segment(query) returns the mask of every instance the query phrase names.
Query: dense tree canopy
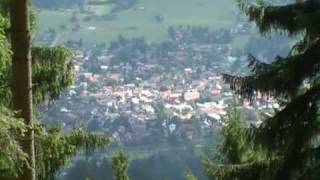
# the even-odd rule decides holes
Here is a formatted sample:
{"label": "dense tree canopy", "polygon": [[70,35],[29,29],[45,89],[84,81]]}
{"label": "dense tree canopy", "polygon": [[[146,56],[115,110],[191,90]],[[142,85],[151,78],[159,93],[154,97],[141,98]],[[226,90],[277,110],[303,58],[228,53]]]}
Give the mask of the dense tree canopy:
{"label": "dense tree canopy", "polygon": [[[10,33],[16,33],[15,31],[9,32],[11,24],[9,20],[13,16],[8,16],[8,1],[1,1],[0,4],[0,125],[0,179],[17,179],[25,167],[29,165],[26,161],[30,154],[24,152],[21,146],[20,140],[26,138],[26,133],[30,127],[17,117],[18,112],[13,111],[12,98],[12,85],[13,85],[12,58]],[[104,147],[108,142],[108,138],[100,135],[88,134],[81,131],[76,131],[70,134],[64,134],[60,132],[59,128],[48,130],[41,126],[40,120],[35,123],[32,128],[35,132],[35,149],[36,171],[37,179],[53,179],[57,170],[68,163],[69,159],[84,149],[87,152],[99,147]],[[53,100],[59,97],[60,93],[73,83],[74,74],[73,71],[73,59],[71,50],[61,47],[34,47],[29,49],[32,53],[32,80],[33,84],[32,88],[34,105],[38,105],[45,100]],[[27,13],[31,18],[31,29],[34,29],[34,14]]]}
{"label": "dense tree canopy", "polygon": [[16,119],[13,114],[10,110],[2,106],[0,106],[0,147],[0,179],[3,179],[16,176],[18,171],[22,168],[22,162],[26,160],[26,155],[21,149],[17,141],[13,140],[18,136],[24,133],[26,129],[22,120],[23,119]]}
{"label": "dense tree canopy", "polygon": [[274,115],[265,119],[261,125],[248,128],[244,128],[238,133],[244,136],[248,146],[265,155],[238,162],[230,162],[225,165],[214,165],[210,166],[209,173],[212,177],[216,176],[219,179],[256,179],[318,179],[320,176],[319,172],[320,162],[319,158],[320,150],[320,146],[318,137],[320,124],[319,117],[320,83],[319,77],[320,51],[320,43],[319,39],[320,27],[320,1],[316,0],[308,0],[286,5],[270,5],[262,1],[252,4],[248,4],[241,0],[239,2],[240,8],[249,16],[250,20],[255,22],[259,28],[261,33],[265,35],[271,32],[276,31],[286,32],[290,36],[303,36],[303,39],[292,47],[290,54],[286,57],[278,57],[270,64],[261,62],[257,58],[250,56],[249,61],[249,65],[252,69],[252,73],[246,77],[242,77],[231,75],[225,75],[225,80],[230,84],[232,89],[243,97],[253,100],[258,92],[281,100],[282,108],[276,109]]}

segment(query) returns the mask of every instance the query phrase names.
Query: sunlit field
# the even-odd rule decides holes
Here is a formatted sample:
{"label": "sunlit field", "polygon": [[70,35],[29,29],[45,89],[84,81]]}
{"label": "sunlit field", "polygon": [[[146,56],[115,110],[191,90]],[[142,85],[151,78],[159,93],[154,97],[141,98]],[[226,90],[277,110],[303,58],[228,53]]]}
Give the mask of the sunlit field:
{"label": "sunlit field", "polygon": [[[107,43],[121,35],[128,37],[138,37],[143,36],[147,39],[153,41],[159,41],[164,39],[167,34],[167,30],[169,26],[184,25],[205,26],[211,29],[232,28],[235,24],[237,9],[236,4],[234,0],[163,0],[139,0],[135,6],[127,10],[115,13],[113,17],[107,16],[108,15],[112,5],[108,4],[95,6],[90,6],[86,7],[91,13],[86,13],[73,10],[65,11],[48,11],[44,10],[40,11],[39,20],[40,34],[50,28],[54,28],[58,34],[56,43],[69,40],[79,40],[81,37],[85,43]],[[77,31],[72,31],[73,26],[75,26],[75,22],[71,23],[71,16],[76,13],[79,27]],[[156,22],[156,17],[162,17],[162,22]],[[61,30],[61,25],[68,27],[64,30]]]}

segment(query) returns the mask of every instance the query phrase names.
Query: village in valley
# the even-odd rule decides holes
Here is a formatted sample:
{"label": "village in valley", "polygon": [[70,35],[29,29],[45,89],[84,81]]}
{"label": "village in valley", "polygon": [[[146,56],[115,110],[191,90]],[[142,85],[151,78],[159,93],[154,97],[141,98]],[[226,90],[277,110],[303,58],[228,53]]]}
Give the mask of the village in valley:
{"label": "village in valley", "polygon": [[168,28],[168,39],[162,42],[149,42],[143,38],[136,38],[128,39],[121,36],[110,44],[109,48],[105,45],[96,45],[94,50],[80,47],[79,42],[68,42],[75,48],[75,65],[74,69],[77,75],[75,85],[59,100],[43,106],[44,111],[50,124],[60,124],[66,132],[71,131],[75,128],[84,128],[92,132],[104,133],[110,136],[114,142],[129,144],[157,143],[169,140],[180,142],[206,136],[226,123],[225,116],[233,104],[244,112],[243,115],[249,123],[255,124],[259,118],[258,112],[270,112],[274,108],[279,108],[278,104],[273,101],[272,97],[267,97],[258,93],[255,102],[243,99],[239,100],[224,83],[222,73],[236,73],[240,75],[246,72],[247,59],[246,55],[233,49],[230,44],[230,39],[240,33],[249,33],[253,28],[251,24],[240,23],[237,27],[231,30],[224,30],[212,32],[206,28],[198,28],[178,26]]}
{"label": "village in valley", "polygon": [[[70,160],[70,166],[60,170],[57,175],[58,180],[81,179],[114,179],[112,160],[118,152],[123,152],[129,161],[128,173],[131,179],[166,179],[185,180],[187,171],[199,179],[208,180],[203,167],[203,155],[216,154],[222,147],[226,130],[235,132],[233,126],[227,126],[230,122],[242,127],[247,126],[259,126],[268,117],[285,107],[271,95],[254,92],[248,97],[241,97],[236,91],[241,89],[236,81],[226,83],[226,77],[235,76],[247,76],[254,77],[256,63],[271,64],[280,57],[286,57],[290,51],[293,40],[284,33],[272,32],[260,35],[261,29],[239,9],[237,2],[232,0],[77,0],[32,0],[38,14],[36,22],[38,29],[34,37],[34,45],[42,47],[66,47],[72,51],[74,82],[57,97],[53,101],[49,98],[39,105],[39,110],[35,114],[48,132],[59,130],[64,134],[83,132],[110,138],[108,147],[89,152],[86,149]],[[266,0],[276,4],[288,3],[293,0]],[[249,86],[246,91],[256,89]]]}

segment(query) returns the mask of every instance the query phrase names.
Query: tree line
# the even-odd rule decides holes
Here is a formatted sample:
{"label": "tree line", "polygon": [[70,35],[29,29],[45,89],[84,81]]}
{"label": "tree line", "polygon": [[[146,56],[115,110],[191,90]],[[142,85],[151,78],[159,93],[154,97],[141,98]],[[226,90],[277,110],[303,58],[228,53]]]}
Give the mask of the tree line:
{"label": "tree line", "polygon": [[0,78],[1,82],[0,93],[0,119],[1,124],[0,133],[0,179],[19,179],[23,180],[48,179],[54,179],[56,172],[62,167],[68,163],[70,158],[77,154],[82,150],[89,152],[97,148],[102,148],[109,142],[108,138],[100,135],[86,133],[80,130],[76,130],[72,133],[68,134],[62,134],[60,128],[45,129],[41,123],[39,118],[35,115],[35,109],[42,102],[58,98],[61,92],[73,83],[74,75],[72,54],[70,50],[63,47],[36,47],[32,42],[32,34],[35,30],[34,22],[36,17],[30,6],[30,0],[0,1],[0,44],[1,48],[0,53]]}

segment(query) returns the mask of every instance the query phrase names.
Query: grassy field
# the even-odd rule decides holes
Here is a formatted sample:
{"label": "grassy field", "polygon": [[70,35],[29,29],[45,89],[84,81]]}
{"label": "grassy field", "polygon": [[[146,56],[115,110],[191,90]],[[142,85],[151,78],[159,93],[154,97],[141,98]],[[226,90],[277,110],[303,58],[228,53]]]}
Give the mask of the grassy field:
{"label": "grassy field", "polygon": [[[39,27],[40,33],[50,28],[56,29],[59,34],[57,44],[70,39],[73,40],[79,40],[81,37],[85,43],[107,43],[121,35],[128,37],[138,37],[143,36],[152,41],[159,41],[166,37],[168,27],[174,25],[189,25],[206,26],[212,29],[227,28],[233,27],[235,23],[235,15],[237,11],[235,0],[160,0],[139,0],[136,6],[126,11],[118,12],[116,20],[104,20],[103,18],[90,20],[85,22],[81,20],[87,15],[83,14],[78,15],[80,22],[80,28],[78,32],[71,32],[72,25],[70,19],[75,10],[65,11],[50,11],[42,10],[39,14]],[[96,16],[101,16],[107,14],[111,9],[110,5],[105,5],[101,6],[90,6]],[[162,23],[158,23],[154,20],[156,15],[160,15],[164,18]],[[63,24],[67,26],[67,30],[63,31],[59,30],[59,26]],[[95,30],[89,30],[90,25],[96,28]]]}

